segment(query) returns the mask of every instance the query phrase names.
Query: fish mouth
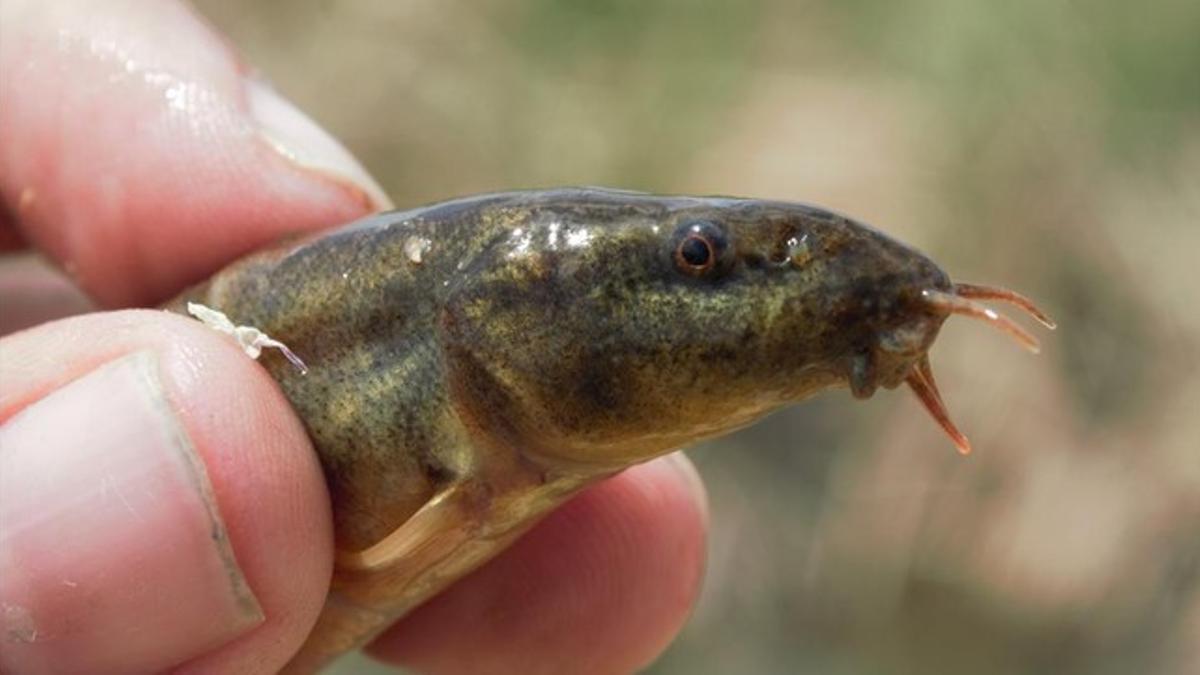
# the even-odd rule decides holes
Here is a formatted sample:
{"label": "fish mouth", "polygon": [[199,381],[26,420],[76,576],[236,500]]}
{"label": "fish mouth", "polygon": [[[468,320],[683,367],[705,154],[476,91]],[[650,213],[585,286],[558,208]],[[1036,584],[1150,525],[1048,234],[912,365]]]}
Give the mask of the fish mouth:
{"label": "fish mouth", "polygon": [[[1056,329],[1056,323],[1027,297],[1008,289],[972,284],[954,284],[951,291],[928,289],[921,291],[921,301],[927,309],[943,316],[961,315],[986,322],[1008,335],[1024,348],[1035,354],[1041,350],[1038,339],[1013,320],[982,304],[979,300],[993,300],[1008,303],[1020,309],[1050,330]],[[960,454],[968,455],[972,448],[968,439],[953,422],[938,390],[927,351],[913,365],[904,380],[933,418],[952,440]]]}

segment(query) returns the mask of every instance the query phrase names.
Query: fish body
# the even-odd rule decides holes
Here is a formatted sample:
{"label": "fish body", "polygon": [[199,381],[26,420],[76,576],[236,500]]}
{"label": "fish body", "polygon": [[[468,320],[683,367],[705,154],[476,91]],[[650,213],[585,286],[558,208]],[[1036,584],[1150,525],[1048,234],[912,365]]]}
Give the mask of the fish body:
{"label": "fish body", "polygon": [[490,557],[541,516],[581,487],[628,466],[751,423],[772,411],[831,387],[849,387],[858,398],[907,382],[915,388],[949,432],[953,428],[933,384],[926,354],[945,319],[962,298],[946,273],[923,254],[862,223],[811,205],[724,197],[659,196],[591,187],[489,194],[370,217],[337,230],[246,257],[180,298],[222,311],[235,323],[255,327],[286,345],[308,366],[305,372],[277,355],[262,359],[308,428],[329,484],[340,555],[331,604],[294,668],[308,670],[338,650],[359,644],[389,621]]}

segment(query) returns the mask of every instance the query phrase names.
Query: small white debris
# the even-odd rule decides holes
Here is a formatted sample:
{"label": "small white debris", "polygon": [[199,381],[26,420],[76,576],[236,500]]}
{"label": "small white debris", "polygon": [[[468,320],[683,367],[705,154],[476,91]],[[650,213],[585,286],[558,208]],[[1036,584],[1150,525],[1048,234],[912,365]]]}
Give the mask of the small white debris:
{"label": "small white debris", "polygon": [[430,249],[432,242],[427,238],[416,236],[409,236],[406,240],[403,246],[404,253],[413,264],[420,264],[423,259],[423,255]]}
{"label": "small white debris", "polygon": [[19,194],[17,210],[19,214],[23,214],[29,212],[32,208],[37,200],[37,193],[35,189],[31,187],[24,187]]}
{"label": "small white debris", "polygon": [[793,266],[801,267],[807,263],[810,259],[812,254],[807,240],[809,236],[806,234],[798,239],[793,236],[786,241],[788,260]]}
{"label": "small white debris", "polygon": [[257,359],[265,347],[279,349],[282,353],[304,376],[308,371],[306,364],[283,343],[271,338],[264,332],[251,326],[237,326],[223,313],[199,303],[188,302],[187,309],[189,313],[209,327],[233,337],[251,359]]}

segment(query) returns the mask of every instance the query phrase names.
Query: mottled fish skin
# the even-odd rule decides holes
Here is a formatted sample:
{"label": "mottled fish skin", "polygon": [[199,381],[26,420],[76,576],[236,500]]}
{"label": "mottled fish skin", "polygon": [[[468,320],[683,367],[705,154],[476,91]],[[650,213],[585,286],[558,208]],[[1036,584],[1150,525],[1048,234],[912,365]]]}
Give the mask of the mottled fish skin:
{"label": "mottled fish skin", "polygon": [[[262,357],[307,426],[331,487],[339,546],[362,550],[392,532],[446,486],[472,480],[491,496],[560,483],[564,490],[695,441],[747,425],[768,412],[832,386],[850,386],[858,397],[901,383],[929,347],[945,317],[920,302],[922,289],[951,290],[949,277],[921,253],[851,219],[803,204],[718,197],[677,197],[587,188],[513,192],[471,197],[406,211],[375,215],[338,230],[246,258],[180,298],[204,303],[287,344],[310,368],[305,375],[274,353]],[[681,243],[693,235],[711,246],[711,266],[700,270],[681,257]]]}

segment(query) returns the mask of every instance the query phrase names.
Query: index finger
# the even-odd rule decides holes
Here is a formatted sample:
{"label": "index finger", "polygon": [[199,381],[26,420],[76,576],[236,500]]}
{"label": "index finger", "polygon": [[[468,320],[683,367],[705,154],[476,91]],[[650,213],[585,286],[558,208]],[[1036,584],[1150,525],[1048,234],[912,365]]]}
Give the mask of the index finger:
{"label": "index finger", "polygon": [[0,165],[0,197],[21,235],[56,259],[82,287],[106,306],[159,302],[240,255],[289,234],[333,225],[388,206],[387,198],[346,150],[300,111],[250,74],[219,35],[183,3],[51,1],[36,2],[16,0],[0,5]]}

